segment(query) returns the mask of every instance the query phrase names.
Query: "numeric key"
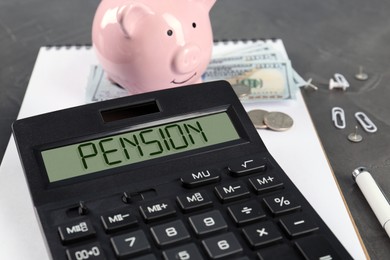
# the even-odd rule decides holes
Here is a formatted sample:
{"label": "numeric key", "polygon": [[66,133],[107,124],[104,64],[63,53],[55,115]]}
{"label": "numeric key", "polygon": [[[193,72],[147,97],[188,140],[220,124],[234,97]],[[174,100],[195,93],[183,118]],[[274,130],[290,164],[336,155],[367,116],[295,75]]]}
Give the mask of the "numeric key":
{"label": "numeric key", "polygon": [[125,234],[117,236],[111,238],[111,243],[117,257],[122,258],[129,257],[141,253],[150,251],[151,247],[146,237],[145,233],[141,229],[136,231]]}
{"label": "numeric key", "polygon": [[190,236],[186,228],[181,220],[177,220],[171,222],[155,226],[150,229],[154,239],[159,246],[163,246],[167,245],[181,241],[186,240],[190,238]]}
{"label": "numeric key", "polygon": [[238,253],[244,250],[243,249],[236,237],[235,237],[233,233],[229,232],[229,233],[224,234],[206,239],[202,241],[202,245],[203,245],[208,255],[211,259],[218,259],[224,257],[230,256],[237,253]]}

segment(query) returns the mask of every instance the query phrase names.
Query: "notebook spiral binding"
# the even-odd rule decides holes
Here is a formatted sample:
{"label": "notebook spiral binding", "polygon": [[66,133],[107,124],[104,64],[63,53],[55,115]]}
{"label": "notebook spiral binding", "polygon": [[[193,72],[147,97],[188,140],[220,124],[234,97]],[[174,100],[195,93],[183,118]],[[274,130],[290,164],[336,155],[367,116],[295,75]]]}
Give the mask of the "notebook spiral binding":
{"label": "notebook spiral binding", "polygon": [[51,49],[55,50],[66,49],[74,49],[72,48],[79,49],[90,49],[92,48],[92,44],[90,43],[86,43],[88,44],[59,44],[47,45],[43,46],[48,50],[52,50]]}
{"label": "notebook spiral binding", "polygon": [[213,43],[217,45],[220,44],[232,44],[245,43],[249,43],[262,42],[273,41],[273,42],[281,40],[278,38],[253,38],[251,39],[243,38],[241,39],[219,39],[221,40],[215,39],[214,38]]}

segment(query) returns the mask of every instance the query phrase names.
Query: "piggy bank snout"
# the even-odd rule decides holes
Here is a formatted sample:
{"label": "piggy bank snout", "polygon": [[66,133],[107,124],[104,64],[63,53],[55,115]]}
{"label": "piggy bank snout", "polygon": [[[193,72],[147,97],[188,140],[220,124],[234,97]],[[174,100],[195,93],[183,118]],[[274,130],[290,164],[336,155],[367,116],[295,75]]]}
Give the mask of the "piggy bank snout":
{"label": "piggy bank snout", "polygon": [[183,74],[188,73],[194,70],[199,64],[201,60],[201,50],[198,46],[194,45],[185,45],[179,49],[173,59],[173,69],[178,73]]}

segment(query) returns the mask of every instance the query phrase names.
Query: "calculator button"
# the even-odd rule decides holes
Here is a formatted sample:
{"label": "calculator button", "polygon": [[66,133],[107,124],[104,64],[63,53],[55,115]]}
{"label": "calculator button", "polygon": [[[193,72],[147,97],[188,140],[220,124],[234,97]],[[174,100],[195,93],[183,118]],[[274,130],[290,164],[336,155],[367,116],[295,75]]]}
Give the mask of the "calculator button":
{"label": "calculator button", "polygon": [[260,193],[275,189],[282,188],[284,183],[280,180],[273,174],[265,174],[258,176],[249,178],[249,181],[254,189],[255,189],[257,193]]}
{"label": "calculator button", "polygon": [[78,260],[82,259],[89,260],[102,260],[106,259],[100,244],[96,242],[95,242],[78,247],[69,249],[66,250],[67,259],[70,260]]}
{"label": "calculator button", "polygon": [[314,224],[314,222],[304,214],[300,213],[296,213],[298,214],[289,215],[281,218],[280,221],[281,225],[286,232],[287,232],[290,237],[294,237],[308,233],[318,230],[318,226]]}
{"label": "calculator button", "polygon": [[152,254],[146,254],[148,255],[139,256],[141,257],[131,258],[131,260],[157,260],[156,256]]}
{"label": "calculator button", "polygon": [[246,175],[251,174],[257,172],[265,171],[266,169],[266,159],[264,158],[258,159],[260,158],[245,158],[247,159],[237,160],[230,163],[229,164],[228,169],[233,176],[237,177]]}
{"label": "calculator button", "polygon": [[122,211],[117,211],[103,215],[101,216],[101,220],[104,227],[107,232],[110,232],[126,228],[133,226],[137,224],[137,219],[134,215],[129,212],[131,211],[124,210],[120,210]]}
{"label": "calculator button", "polygon": [[267,197],[263,199],[270,211],[275,215],[277,215],[289,212],[295,210],[299,209],[301,206],[295,202],[295,200],[288,195],[284,194],[285,195],[278,194],[280,195],[275,195]]}
{"label": "calculator button", "polygon": [[224,234],[209,238],[202,241],[202,244],[206,251],[208,255],[211,259],[217,259],[232,255],[243,251],[243,249],[236,237],[235,237],[233,233],[229,232],[229,233]]}
{"label": "calculator button", "polygon": [[219,199],[223,202],[227,202],[236,200],[248,197],[250,196],[250,193],[247,187],[241,182],[237,182],[233,183],[224,185],[220,185],[215,187],[215,191]]}
{"label": "calculator button", "polygon": [[200,236],[218,231],[227,229],[227,225],[223,217],[219,211],[215,210],[212,211],[189,217],[189,221],[193,229],[198,236]]}
{"label": "calculator button", "polygon": [[214,169],[207,169],[209,170],[204,170],[196,171],[189,173],[187,173],[181,176],[181,181],[185,187],[192,188],[200,186],[218,182],[220,179],[220,170]]}
{"label": "calculator button", "polygon": [[167,200],[158,200],[160,201],[155,201],[146,203],[140,206],[140,211],[145,220],[150,221],[156,220],[162,218],[170,216],[175,214],[176,212],[171,202]]}
{"label": "calculator button", "polygon": [[228,207],[228,211],[230,215],[236,223],[236,224],[240,225],[252,222],[266,217],[266,216],[262,207],[257,201],[253,200],[248,200],[250,201],[246,201],[239,204],[233,205]]}
{"label": "calculator button", "polygon": [[258,258],[261,260],[271,260],[284,259],[295,260],[299,260],[303,259],[301,257],[296,250],[296,249],[286,244],[281,244],[283,245],[277,245],[263,249],[258,252]]}
{"label": "calculator button", "polygon": [[182,221],[181,220],[177,220],[171,222],[155,226],[150,228],[152,235],[156,242],[159,246],[163,246],[182,241],[186,240],[190,238],[190,236]]}
{"label": "calculator button", "polygon": [[269,244],[277,241],[282,240],[282,235],[275,224],[270,221],[266,221],[264,222],[257,223],[255,224],[247,227],[242,230],[245,237],[249,243],[253,248],[255,248]]}
{"label": "calculator button", "polygon": [[151,247],[146,237],[145,233],[141,229],[136,231],[117,236],[111,237],[111,243],[117,257],[122,258],[131,256],[150,251]]}
{"label": "calculator button", "polygon": [[327,240],[321,236],[310,236],[298,240],[296,241],[296,245],[299,250],[305,258],[306,259],[320,259],[327,260],[336,259],[340,259],[340,258],[335,251],[331,246]]}
{"label": "calculator button", "polygon": [[187,212],[203,208],[210,206],[212,206],[212,201],[209,197],[207,193],[204,191],[197,191],[199,192],[194,192],[178,196],[177,197],[177,201],[183,211]]}
{"label": "calculator button", "polygon": [[178,247],[164,251],[163,252],[163,256],[165,260],[202,260],[203,258],[200,253],[198,249],[195,245],[196,244],[190,243],[192,244],[189,244]]}
{"label": "calculator button", "polygon": [[94,236],[96,233],[90,221],[91,220],[86,219],[82,220],[74,221],[58,227],[58,231],[62,242],[65,243],[76,241],[82,239],[88,238]]}

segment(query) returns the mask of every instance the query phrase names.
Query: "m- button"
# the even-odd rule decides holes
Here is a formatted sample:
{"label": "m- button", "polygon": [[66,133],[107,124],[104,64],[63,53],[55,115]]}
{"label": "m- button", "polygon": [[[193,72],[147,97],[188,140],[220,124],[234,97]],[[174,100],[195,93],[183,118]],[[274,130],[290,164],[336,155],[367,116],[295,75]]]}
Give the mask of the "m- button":
{"label": "m- button", "polygon": [[241,182],[235,182],[230,184],[224,185],[220,185],[215,187],[215,191],[219,199],[223,202],[227,202],[240,199],[245,198],[250,196],[250,193],[247,187]]}

